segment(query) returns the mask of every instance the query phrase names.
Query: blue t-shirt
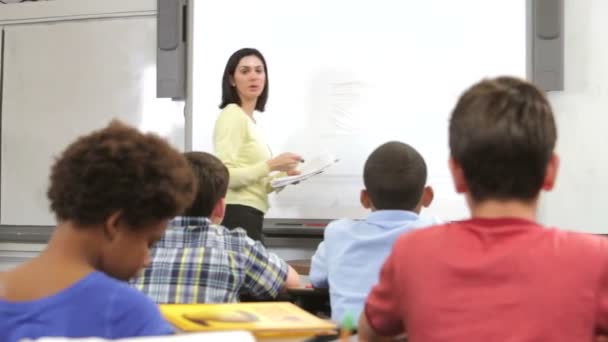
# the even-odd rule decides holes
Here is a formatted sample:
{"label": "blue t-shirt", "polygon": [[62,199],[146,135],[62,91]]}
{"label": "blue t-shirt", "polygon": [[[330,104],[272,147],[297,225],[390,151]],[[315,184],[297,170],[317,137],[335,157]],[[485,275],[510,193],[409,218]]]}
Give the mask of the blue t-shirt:
{"label": "blue t-shirt", "polygon": [[25,338],[54,337],[98,337],[112,339],[139,336],[165,335],[173,333],[173,329],[162,317],[157,306],[143,294],[123,283],[100,272],[93,272],[59,293],[38,300],[18,302],[0,300],[0,342],[15,342]]}

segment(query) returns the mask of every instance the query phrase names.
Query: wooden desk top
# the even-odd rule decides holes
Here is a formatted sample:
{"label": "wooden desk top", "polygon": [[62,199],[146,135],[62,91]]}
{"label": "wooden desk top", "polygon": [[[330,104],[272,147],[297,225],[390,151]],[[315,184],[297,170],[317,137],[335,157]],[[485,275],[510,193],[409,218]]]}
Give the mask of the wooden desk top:
{"label": "wooden desk top", "polygon": [[313,288],[299,287],[297,288],[287,288],[287,293],[291,295],[300,296],[308,296],[323,297],[327,297],[328,299],[329,293],[329,289],[325,288]]}

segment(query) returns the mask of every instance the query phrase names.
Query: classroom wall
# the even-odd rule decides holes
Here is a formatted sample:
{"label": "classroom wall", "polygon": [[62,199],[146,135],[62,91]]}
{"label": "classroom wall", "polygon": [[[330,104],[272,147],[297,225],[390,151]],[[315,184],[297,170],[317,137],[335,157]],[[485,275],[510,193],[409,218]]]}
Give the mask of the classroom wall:
{"label": "classroom wall", "polygon": [[557,150],[561,160],[561,168],[555,190],[545,196],[541,204],[540,218],[543,222],[563,228],[587,232],[608,234],[608,218],[606,214],[608,207],[608,159],[605,151],[608,146],[608,45],[605,38],[608,33],[608,0],[577,0],[565,2],[565,91],[550,93],[549,98],[554,107],[558,126],[558,139]]}
{"label": "classroom wall", "polygon": [[[554,106],[559,129],[559,136],[557,149],[562,161],[560,173],[556,189],[542,198],[540,218],[545,223],[575,230],[597,233],[608,233],[608,225],[603,214],[608,192],[608,179],[604,175],[608,169],[608,158],[603,158],[603,144],[607,139],[608,118],[604,118],[604,113],[608,111],[608,47],[605,43],[605,36],[608,31],[608,21],[604,20],[608,12],[608,0],[578,0],[565,2],[565,91],[550,93],[549,97]],[[11,10],[15,10],[16,6],[3,6],[3,17]],[[148,4],[145,0],[129,1],[134,4]],[[101,3],[93,0],[85,0],[92,5]],[[28,6],[37,6],[36,3],[27,3]]]}
{"label": "classroom wall", "polygon": [[120,0],[58,0],[7,5],[0,5],[0,19],[2,67],[0,86],[1,147],[0,198],[0,230],[19,230],[25,226],[50,227],[55,225],[55,217],[50,213],[46,192],[49,172],[54,158],[65,146],[79,135],[104,126],[114,117],[147,131],[152,131],[166,137],[180,150],[184,145],[184,102],[156,98],[156,0],[136,0],[127,2]]}

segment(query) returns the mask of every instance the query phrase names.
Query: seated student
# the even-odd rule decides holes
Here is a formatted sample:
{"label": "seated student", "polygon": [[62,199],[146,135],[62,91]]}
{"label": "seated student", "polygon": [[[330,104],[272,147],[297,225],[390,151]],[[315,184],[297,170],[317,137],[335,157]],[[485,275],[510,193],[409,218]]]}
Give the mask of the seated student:
{"label": "seated student", "polygon": [[529,82],[509,77],[500,77],[481,81],[469,88],[460,98],[452,113],[449,126],[450,166],[456,190],[465,194],[472,218],[410,233],[399,238],[382,269],[379,282],[370,293],[358,327],[362,339],[373,340],[406,332],[411,341],[592,341],[595,331],[608,332],[608,239],[544,227],[535,221],[540,190],[552,190],[557,175],[558,158],[554,153],[556,126],[551,108],[544,94]]}
{"label": "seated student", "polygon": [[164,140],[153,134],[143,134],[121,123],[115,121],[105,128],[79,138],[62,153],[52,167],[48,192],[51,208],[59,222],[46,248],[40,255],[5,273],[0,273],[0,341],[11,342],[27,338],[50,337],[99,337],[112,339],[139,336],[169,334],[174,331],[163,319],[156,305],[145,296],[120,280],[127,280],[149,262],[149,247],[162,236],[169,220],[184,209],[194,198],[196,186],[195,179],[185,159]]}
{"label": "seated student", "polygon": [[337,322],[342,322],[344,315],[348,313],[356,319],[360,315],[366,298],[373,285],[377,282],[380,269],[395,241],[401,234],[410,230],[432,224],[430,220],[421,219],[418,215],[422,207],[429,206],[433,198],[432,187],[426,186],[427,170],[424,159],[414,148],[401,142],[393,141],[382,145],[372,152],[365,163],[363,175],[365,189],[361,191],[360,200],[363,207],[372,211],[364,220],[343,219],[331,222],[325,229],[323,240],[312,258],[310,273],[310,280],[314,288],[329,287],[332,319]]}
{"label": "seated student", "polygon": [[158,303],[209,303],[238,302],[240,293],[244,292],[258,299],[271,299],[277,297],[281,291],[289,287],[299,287],[299,274],[275,254],[268,252],[262,244],[249,238],[243,229],[230,230],[220,225],[225,212],[225,197],[228,187],[229,171],[220,160],[210,154],[202,152],[188,152],[185,156],[198,179],[199,188],[194,201],[182,216],[171,221],[165,234],[152,250],[150,265],[141,272],[131,283]]}

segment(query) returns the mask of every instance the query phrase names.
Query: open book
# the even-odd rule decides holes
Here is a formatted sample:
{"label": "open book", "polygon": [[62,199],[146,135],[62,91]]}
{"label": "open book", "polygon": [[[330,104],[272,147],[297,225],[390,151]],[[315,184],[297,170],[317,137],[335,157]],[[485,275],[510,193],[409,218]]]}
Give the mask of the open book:
{"label": "open book", "polygon": [[273,188],[280,188],[292,184],[296,184],[321,173],[332,165],[339,161],[336,157],[330,154],[325,154],[316,157],[311,160],[304,162],[302,166],[299,170],[301,171],[301,175],[292,176],[288,176],[276,178],[270,181]]}

